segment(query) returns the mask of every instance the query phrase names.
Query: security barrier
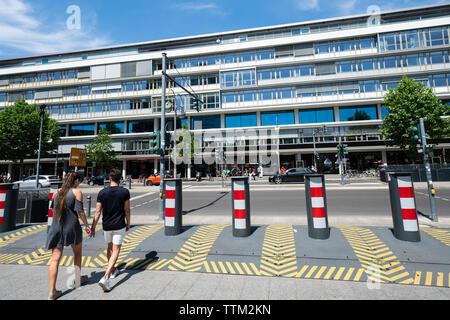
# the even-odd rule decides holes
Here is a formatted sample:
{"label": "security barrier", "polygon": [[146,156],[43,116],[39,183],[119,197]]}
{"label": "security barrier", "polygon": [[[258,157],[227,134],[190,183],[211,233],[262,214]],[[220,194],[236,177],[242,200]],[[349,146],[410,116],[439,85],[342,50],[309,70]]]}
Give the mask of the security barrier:
{"label": "security barrier", "polygon": [[407,241],[416,242],[420,241],[420,237],[419,226],[417,218],[415,201],[413,185],[411,173],[390,173],[389,189],[390,195],[390,199],[393,221],[394,231],[394,235],[397,239]]}
{"label": "security barrier", "polygon": [[16,225],[17,199],[18,199],[19,185],[11,183],[4,184],[0,184],[0,232],[6,232],[15,229]]}
{"label": "security barrier", "polygon": [[326,196],[324,178],[324,174],[316,174],[314,175],[305,175],[305,191],[308,225],[308,231],[309,237],[316,239],[328,239],[330,235],[330,229],[328,225],[327,213]]}
{"label": "security barrier", "polygon": [[249,177],[232,177],[232,218],[233,236],[238,237],[245,237],[249,236],[251,232],[250,213],[250,205],[249,182]]}
{"label": "security barrier", "polygon": [[165,201],[165,235],[171,236],[181,233],[182,229],[182,179],[164,179]]}

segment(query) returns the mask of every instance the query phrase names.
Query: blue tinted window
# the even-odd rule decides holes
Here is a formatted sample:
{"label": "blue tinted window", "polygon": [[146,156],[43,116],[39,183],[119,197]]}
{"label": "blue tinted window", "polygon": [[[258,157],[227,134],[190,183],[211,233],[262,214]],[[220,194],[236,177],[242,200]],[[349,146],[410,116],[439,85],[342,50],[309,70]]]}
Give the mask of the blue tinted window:
{"label": "blue tinted window", "polygon": [[226,115],[225,118],[225,124],[226,128],[245,127],[256,126],[257,122],[256,113],[251,113],[253,114],[240,114]]}
{"label": "blue tinted window", "polygon": [[311,123],[330,122],[334,122],[334,113],[333,108],[324,108],[322,109],[314,109],[300,110],[299,113],[299,122],[302,123]]}
{"label": "blue tinted window", "polygon": [[216,115],[218,116],[213,116],[193,117],[191,119],[191,128],[189,128],[193,130],[198,129],[209,129],[220,128],[221,126],[221,122],[220,115]]}
{"label": "blue tinted window", "polygon": [[152,119],[146,119],[144,120],[137,120],[129,121],[128,124],[128,133],[153,132],[154,128],[154,120]]}
{"label": "blue tinted window", "polygon": [[370,120],[377,119],[377,115],[376,106],[369,106],[367,107],[358,107],[340,108],[339,111],[340,121],[347,121],[366,120]]}
{"label": "blue tinted window", "polygon": [[115,134],[124,133],[124,129],[125,127],[124,122],[109,122],[105,123],[99,123],[98,130],[105,129],[111,134]]}
{"label": "blue tinted window", "polygon": [[283,125],[294,124],[295,122],[294,117],[294,113],[293,111],[290,111],[286,112],[267,112],[261,113],[261,126],[279,125]]}
{"label": "blue tinted window", "polygon": [[93,124],[84,124],[86,125],[81,124],[79,125],[70,125],[69,135],[72,136],[95,135],[95,125]]}

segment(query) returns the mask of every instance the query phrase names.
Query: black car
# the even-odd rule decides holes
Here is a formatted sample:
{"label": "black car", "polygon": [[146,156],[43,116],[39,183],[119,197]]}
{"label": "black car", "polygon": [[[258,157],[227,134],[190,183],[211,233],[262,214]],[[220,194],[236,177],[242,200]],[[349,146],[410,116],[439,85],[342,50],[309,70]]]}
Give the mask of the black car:
{"label": "black car", "polygon": [[109,178],[109,174],[103,174],[98,176],[92,177],[88,180],[88,184],[92,186],[96,184],[100,185],[104,185],[104,180],[108,180]]}
{"label": "black car", "polygon": [[269,182],[273,182],[278,184],[286,182],[304,182],[304,175],[307,174],[312,174],[316,173],[312,170],[308,168],[292,168],[283,173],[279,173],[269,177]]}

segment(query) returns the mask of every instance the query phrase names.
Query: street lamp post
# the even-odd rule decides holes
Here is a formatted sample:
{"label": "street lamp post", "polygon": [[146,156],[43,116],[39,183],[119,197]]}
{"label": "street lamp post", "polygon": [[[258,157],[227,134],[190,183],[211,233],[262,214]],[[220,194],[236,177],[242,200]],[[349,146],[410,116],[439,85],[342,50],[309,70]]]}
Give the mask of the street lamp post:
{"label": "street lamp post", "polygon": [[40,108],[40,131],[39,140],[38,157],[37,161],[36,178],[36,188],[40,187],[39,186],[39,175],[40,161],[41,145],[42,135],[43,121],[43,117],[45,113],[45,111],[46,105],[41,105]]}

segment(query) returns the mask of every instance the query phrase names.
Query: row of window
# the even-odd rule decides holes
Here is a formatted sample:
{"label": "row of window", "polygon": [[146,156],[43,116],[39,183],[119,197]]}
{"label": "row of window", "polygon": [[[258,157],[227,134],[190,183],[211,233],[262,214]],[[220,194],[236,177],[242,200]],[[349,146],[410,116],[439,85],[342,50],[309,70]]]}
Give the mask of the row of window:
{"label": "row of window", "polygon": [[[277,88],[250,90],[232,91],[222,93],[222,103],[231,103],[270,100],[284,99],[300,97],[320,96],[329,95],[357,93],[372,92],[381,92],[386,91],[390,88],[395,88],[401,81],[400,77],[377,80],[353,81],[335,83],[330,83],[292,87]],[[425,86],[432,87],[442,87],[450,84],[450,74],[437,74],[415,78],[414,80],[422,82]]]}
{"label": "row of window", "polygon": [[[329,74],[378,70],[394,68],[409,67],[424,65],[448,63],[450,62],[449,51],[438,51],[436,52],[431,52],[393,56],[378,58],[347,60],[335,62],[334,66],[332,65],[328,72],[324,72],[321,74]],[[298,78],[316,75],[314,63],[307,65],[299,65],[284,67],[264,69],[257,69],[257,80],[269,80],[291,78]],[[222,83],[221,84],[222,87],[228,87]]]}
{"label": "row of window", "polygon": [[314,43],[314,53],[316,54],[345,52],[349,51],[367,49],[376,48],[377,44],[376,43],[376,39],[373,37],[366,37],[368,38],[348,39],[344,40],[330,41],[319,43]]}
{"label": "row of window", "polygon": [[403,50],[436,46],[449,45],[449,26],[442,26],[444,27],[429,28],[413,30],[401,32],[397,32],[382,34],[379,35],[379,51],[381,52],[397,50]]}

